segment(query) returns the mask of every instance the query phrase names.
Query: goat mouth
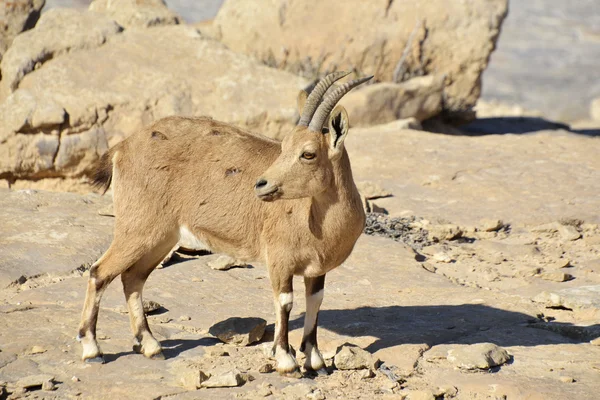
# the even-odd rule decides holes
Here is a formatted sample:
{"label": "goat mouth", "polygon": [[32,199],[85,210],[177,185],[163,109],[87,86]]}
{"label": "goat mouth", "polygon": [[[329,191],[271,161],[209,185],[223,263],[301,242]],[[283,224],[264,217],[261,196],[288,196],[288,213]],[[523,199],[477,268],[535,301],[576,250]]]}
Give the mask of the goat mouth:
{"label": "goat mouth", "polygon": [[262,200],[267,202],[272,201],[280,197],[281,193],[278,187],[274,187],[269,189],[268,190],[268,191],[257,193],[258,198]]}

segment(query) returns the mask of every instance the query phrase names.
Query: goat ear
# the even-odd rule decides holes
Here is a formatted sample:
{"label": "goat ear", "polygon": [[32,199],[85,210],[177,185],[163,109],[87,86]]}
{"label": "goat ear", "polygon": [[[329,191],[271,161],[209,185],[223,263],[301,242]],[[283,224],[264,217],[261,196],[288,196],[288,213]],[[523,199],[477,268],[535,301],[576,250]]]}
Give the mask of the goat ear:
{"label": "goat ear", "polygon": [[297,105],[299,114],[302,115],[303,111],[308,95],[308,93],[304,90],[300,90],[297,97]]}
{"label": "goat ear", "polygon": [[349,126],[349,121],[347,112],[341,105],[337,105],[330,114],[328,125],[329,129],[329,143],[330,149],[334,154],[339,152],[340,154],[343,149],[343,144],[348,132]]}

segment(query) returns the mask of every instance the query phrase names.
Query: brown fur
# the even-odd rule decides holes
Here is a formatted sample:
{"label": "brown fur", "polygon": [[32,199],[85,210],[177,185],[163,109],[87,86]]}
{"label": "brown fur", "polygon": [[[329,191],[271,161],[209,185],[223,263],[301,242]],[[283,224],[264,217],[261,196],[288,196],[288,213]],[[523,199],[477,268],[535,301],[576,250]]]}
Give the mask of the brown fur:
{"label": "brown fur", "polygon": [[[302,126],[296,127],[281,143],[208,118],[169,117],[160,120],[123,141],[101,158],[94,180],[95,184],[107,188],[112,179],[114,201],[115,223],[114,239],[108,251],[92,268],[79,334],[84,344],[84,359],[93,359],[102,355],[95,342],[95,320],[102,290],[117,276],[121,275],[130,313],[132,329],[137,343],[135,349],[149,357],[160,356],[160,345],[152,336],[141,308],[141,292],[147,276],[178,242],[182,226],[214,252],[225,253],[239,260],[264,262],[269,270],[279,323],[276,344],[282,348],[282,357],[288,357],[287,322],[292,304],[280,304],[281,295],[291,295],[292,276],[301,275],[308,279],[320,277],[341,264],[349,255],[364,226],[365,217],[359,195],[353,180],[348,156],[343,146],[348,124],[346,111],[338,106],[332,113],[328,134],[316,133]],[[307,329],[310,334],[305,340],[316,350],[316,325]],[[281,361],[278,370],[288,372],[292,367]],[[254,188],[256,181],[266,181],[264,188]],[[321,367],[319,358],[308,367]],[[316,156],[310,160],[302,157],[308,152]],[[307,289],[307,297],[314,292]]]}

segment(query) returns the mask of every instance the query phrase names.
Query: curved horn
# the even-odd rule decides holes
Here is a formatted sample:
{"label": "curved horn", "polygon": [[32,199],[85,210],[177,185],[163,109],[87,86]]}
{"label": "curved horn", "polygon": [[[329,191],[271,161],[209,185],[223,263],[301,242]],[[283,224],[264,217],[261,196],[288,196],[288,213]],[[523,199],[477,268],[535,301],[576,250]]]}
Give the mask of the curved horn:
{"label": "curved horn", "polygon": [[315,132],[321,132],[324,123],[333,108],[342,97],[352,89],[357,86],[373,78],[373,75],[367,77],[351,81],[344,84],[339,87],[328,95],[319,106],[310,122],[309,129]]}
{"label": "curved horn", "polygon": [[322,97],[330,86],[336,81],[350,74],[350,72],[344,72],[340,71],[329,74],[319,81],[319,82],[311,92],[307,99],[298,125],[304,126],[308,126],[317,108]]}

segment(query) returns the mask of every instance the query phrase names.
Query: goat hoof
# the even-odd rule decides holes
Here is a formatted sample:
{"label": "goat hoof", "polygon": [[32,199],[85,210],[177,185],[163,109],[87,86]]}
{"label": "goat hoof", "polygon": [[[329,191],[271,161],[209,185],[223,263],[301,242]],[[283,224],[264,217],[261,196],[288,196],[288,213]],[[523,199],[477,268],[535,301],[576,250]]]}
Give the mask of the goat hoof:
{"label": "goat hoof", "polygon": [[142,345],[140,344],[134,344],[132,348],[135,353],[139,354],[143,354]]}
{"label": "goat hoof", "polygon": [[88,364],[104,364],[105,362],[104,357],[101,355],[94,357],[85,359],[84,362]]}

